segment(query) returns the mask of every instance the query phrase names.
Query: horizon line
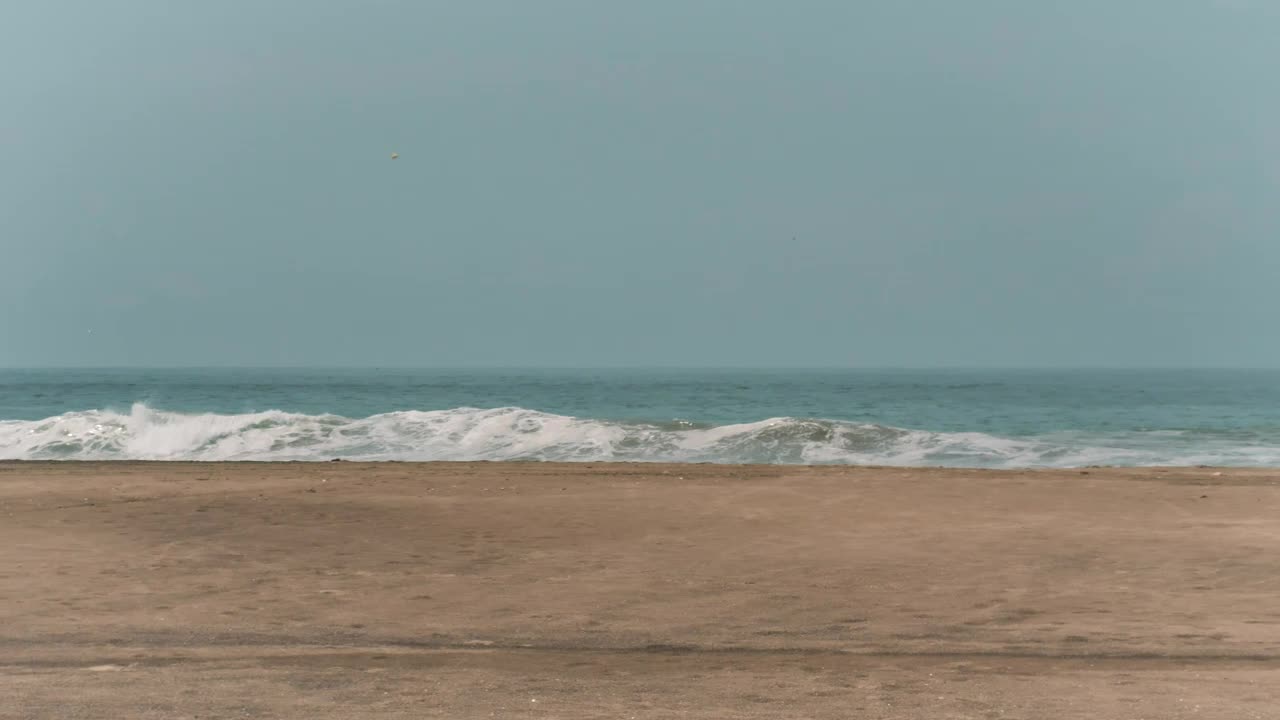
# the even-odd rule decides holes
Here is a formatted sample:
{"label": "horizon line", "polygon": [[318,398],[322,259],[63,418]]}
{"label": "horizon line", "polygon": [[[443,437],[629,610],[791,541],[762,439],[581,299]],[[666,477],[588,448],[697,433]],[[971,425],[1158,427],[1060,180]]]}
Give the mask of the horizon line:
{"label": "horizon line", "polygon": [[228,364],[106,365],[0,365],[0,371],[107,370],[169,371],[180,370],[320,370],[481,371],[702,371],[789,371],[812,370],[839,371],[945,371],[984,370],[988,371],[1069,370],[1280,370],[1280,365],[1212,364],[1191,365],[1173,364],[1150,364],[1006,365],[992,364],[904,365],[875,364],[861,365],[817,364],[765,364],[759,365],[731,364],[694,364],[686,365],[664,364],[635,365],[613,364],[590,365],[530,364],[526,365],[464,364],[415,365],[411,364],[315,364],[311,365],[277,364]]}

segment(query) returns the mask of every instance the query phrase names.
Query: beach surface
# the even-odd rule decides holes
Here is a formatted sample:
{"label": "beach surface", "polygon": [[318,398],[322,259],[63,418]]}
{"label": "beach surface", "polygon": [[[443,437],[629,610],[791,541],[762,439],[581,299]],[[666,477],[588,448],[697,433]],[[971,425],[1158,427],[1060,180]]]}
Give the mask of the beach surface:
{"label": "beach surface", "polygon": [[0,462],[0,718],[911,718],[1274,719],[1280,709],[1280,471],[1200,468],[1021,471],[711,465],[487,463],[44,463]]}

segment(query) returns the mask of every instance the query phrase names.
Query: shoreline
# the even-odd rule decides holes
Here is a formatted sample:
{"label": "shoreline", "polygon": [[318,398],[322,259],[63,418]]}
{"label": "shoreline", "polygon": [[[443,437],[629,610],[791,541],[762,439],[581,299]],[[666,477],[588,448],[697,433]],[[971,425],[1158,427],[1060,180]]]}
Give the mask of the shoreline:
{"label": "shoreline", "polygon": [[844,466],[507,462],[376,462],[2,461],[0,469],[0,681],[9,695],[0,717],[161,717],[248,715],[263,717],[664,717],[878,717],[1269,718],[1280,699],[1280,525],[1280,470],[1263,468],[1108,468],[1001,470]]}
{"label": "shoreline", "polygon": [[863,464],[821,463],[816,464],[691,462],[656,460],[586,460],[576,461],[531,459],[465,460],[372,460],[337,458],[297,460],[267,460],[139,459],[48,459],[0,458],[0,465],[53,466],[95,465],[114,466],[138,465],[143,466],[218,465],[239,466],[302,466],[334,464],[361,466],[459,467],[464,466],[540,466],[573,468],[626,467],[704,467],[729,469],[740,468],[772,468],[802,470],[860,470],[1015,474],[1019,473],[1126,472],[1204,472],[1240,473],[1271,472],[1280,477],[1280,466],[1253,465],[1114,465],[985,467],[981,466]]}

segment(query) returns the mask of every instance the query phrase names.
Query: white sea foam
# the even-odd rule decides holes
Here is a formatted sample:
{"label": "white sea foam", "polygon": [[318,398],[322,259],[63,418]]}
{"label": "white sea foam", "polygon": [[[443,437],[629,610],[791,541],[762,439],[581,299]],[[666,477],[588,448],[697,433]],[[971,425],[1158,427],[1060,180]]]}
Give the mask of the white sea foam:
{"label": "white sea foam", "polygon": [[454,460],[663,461],[737,463],[931,465],[971,467],[1068,467],[1088,465],[1280,465],[1280,446],[1214,438],[1193,440],[1163,431],[1101,435],[1062,433],[1031,438],[1007,438],[972,432],[946,433],[826,420],[780,418],[704,428],[687,423],[653,424],[615,422],[563,416],[520,408],[402,411],[355,419],[331,415],[311,415],[273,411],[232,415],[165,412],[136,403],[128,413],[100,410],[73,412],[36,421],[0,421],[0,459],[275,460]]}

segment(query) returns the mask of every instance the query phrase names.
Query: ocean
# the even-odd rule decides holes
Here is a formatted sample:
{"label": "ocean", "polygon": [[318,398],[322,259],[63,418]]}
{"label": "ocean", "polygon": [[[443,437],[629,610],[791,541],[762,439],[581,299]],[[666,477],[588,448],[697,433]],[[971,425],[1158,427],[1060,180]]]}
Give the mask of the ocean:
{"label": "ocean", "polygon": [[857,464],[974,467],[1042,467],[1186,465],[1280,466],[1280,370],[528,370],[278,369],[129,370],[5,369],[0,370],[0,459],[120,460],[406,460],[645,461],[794,464]]}

